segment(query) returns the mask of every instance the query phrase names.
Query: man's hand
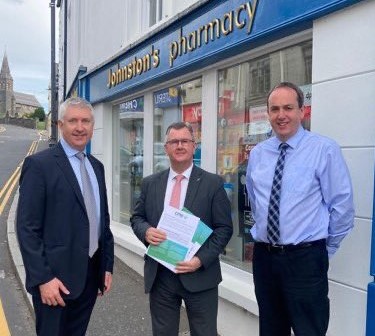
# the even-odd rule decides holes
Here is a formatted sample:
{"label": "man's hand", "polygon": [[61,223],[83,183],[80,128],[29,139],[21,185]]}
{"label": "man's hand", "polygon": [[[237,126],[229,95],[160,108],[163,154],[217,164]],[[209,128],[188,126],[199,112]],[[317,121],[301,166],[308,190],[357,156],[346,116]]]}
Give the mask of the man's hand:
{"label": "man's hand", "polygon": [[193,272],[200,268],[202,265],[202,264],[199,258],[195,256],[189,261],[185,261],[177,263],[177,265],[175,269],[176,271],[176,273],[186,273]]}
{"label": "man's hand", "polygon": [[156,228],[152,227],[151,227],[147,229],[145,239],[149,244],[154,245],[158,245],[167,238],[166,233]]}
{"label": "man's hand", "polygon": [[105,273],[104,286],[104,292],[102,293],[98,292],[100,293],[97,295],[101,296],[110,291],[112,284],[112,273],[106,271]]}
{"label": "man's hand", "polygon": [[39,288],[41,296],[42,302],[50,306],[55,306],[59,305],[63,307],[65,307],[65,303],[61,296],[60,291],[67,295],[71,293],[68,290],[59,279],[55,278],[50,281],[44,284],[39,285]]}

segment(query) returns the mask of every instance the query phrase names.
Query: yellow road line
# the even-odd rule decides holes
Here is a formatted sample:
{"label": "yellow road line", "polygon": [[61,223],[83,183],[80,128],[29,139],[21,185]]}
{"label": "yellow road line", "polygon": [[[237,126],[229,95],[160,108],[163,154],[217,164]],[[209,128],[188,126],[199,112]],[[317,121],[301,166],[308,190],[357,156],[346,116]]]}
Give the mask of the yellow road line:
{"label": "yellow road line", "polygon": [[0,215],[1,215],[11,195],[13,191],[13,190],[18,182],[20,175],[20,170],[18,170],[18,171],[15,178],[14,178],[13,182],[7,192],[4,198],[0,204]]}
{"label": "yellow road line", "polygon": [[1,298],[0,300],[0,335],[3,336],[11,336],[7,322],[4,311],[2,305]]}
{"label": "yellow road line", "polygon": [[[0,192],[0,201],[3,196],[6,191],[6,193],[3,199],[0,204],[0,215],[1,215],[19,179],[21,171],[21,167],[24,161],[22,160]],[[11,336],[8,325],[3,308],[2,303],[0,298],[0,336]],[[26,156],[30,155],[36,151],[38,143],[39,142],[34,140],[30,147]]]}
{"label": "yellow road line", "polygon": [[0,194],[0,199],[1,199],[3,195],[14,178],[20,169],[20,164],[16,169],[12,175],[8,180],[4,187],[1,189]]}
{"label": "yellow road line", "polygon": [[[0,192],[0,215],[1,215],[13,191],[19,179],[21,170],[21,167],[23,163],[23,159],[14,172]],[[38,142],[37,141],[33,141],[26,155],[27,156],[28,156],[35,152],[37,147]],[[7,192],[6,193],[1,202],[2,197],[5,192]]]}
{"label": "yellow road line", "polygon": [[33,143],[32,143],[26,156],[28,156],[35,152],[35,151],[37,147],[38,141],[33,141]]}

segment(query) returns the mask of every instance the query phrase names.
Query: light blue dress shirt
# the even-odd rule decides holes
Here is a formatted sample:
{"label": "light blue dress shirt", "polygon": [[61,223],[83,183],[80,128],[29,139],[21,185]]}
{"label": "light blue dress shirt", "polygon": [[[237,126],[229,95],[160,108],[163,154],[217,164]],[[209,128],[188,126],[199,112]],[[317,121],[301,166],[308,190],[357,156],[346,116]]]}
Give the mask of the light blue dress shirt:
{"label": "light blue dress shirt", "polygon": [[[282,181],[280,205],[280,244],[295,244],[322,239],[327,239],[327,248],[329,256],[333,255],[339,247],[341,241],[353,227],[354,219],[354,210],[351,181],[347,166],[337,143],[330,139],[314,133],[307,131],[300,127],[295,135],[286,142],[291,146],[287,150]],[[279,146],[281,142],[276,136],[260,143],[251,150],[247,168],[246,183],[255,224],[251,231],[255,241],[268,242],[267,235],[267,219],[269,202],[274,172],[279,153]]]}
{"label": "light blue dress shirt", "polygon": [[[66,154],[73,169],[75,175],[79,184],[82,193],[82,182],[80,170],[80,160],[75,156],[79,151],[73,148],[61,137],[60,142],[64,150],[65,154]],[[99,226],[100,220],[100,200],[99,187],[95,173],[91,164],[86,155],[85,157],[85,165],[88,172],[91,184],[93,188],[96,206],[97,218],[97,222]],[[100,229],[99,232],[100,234]]]}

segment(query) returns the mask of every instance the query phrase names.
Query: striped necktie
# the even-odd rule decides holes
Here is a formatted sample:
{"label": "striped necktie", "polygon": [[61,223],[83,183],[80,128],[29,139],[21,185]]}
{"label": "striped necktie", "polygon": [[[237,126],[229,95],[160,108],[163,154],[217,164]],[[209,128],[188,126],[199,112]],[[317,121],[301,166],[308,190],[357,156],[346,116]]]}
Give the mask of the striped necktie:
{"label": "striped necktie", "polygon": [[285,161],[286,151],[289,146],[287,143],[281,143],[279,149],[280,147],[280,153],[276,164],[274,176],[271,191],[268,212],[268,219],[267,234],[269,242],[274,245],[278,243],[280,238],[279,217],[280,209],[279,207],[280,203],[280,199],[282,178],[284,166]]}

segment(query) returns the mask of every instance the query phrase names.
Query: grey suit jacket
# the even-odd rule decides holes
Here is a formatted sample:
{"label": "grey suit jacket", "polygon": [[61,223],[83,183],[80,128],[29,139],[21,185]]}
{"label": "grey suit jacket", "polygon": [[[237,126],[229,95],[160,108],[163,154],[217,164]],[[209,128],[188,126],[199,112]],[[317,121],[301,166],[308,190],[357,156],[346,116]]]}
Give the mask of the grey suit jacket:
{"label": "grey suit jacket", "polygon": [[[224,189],[222,179],[218,175],[207,172],[195,166],[194,166],[190,177],[184,206],[208,225],[213,231],[210,237],[199,250],[196,255],[202,262],[201,268],[194,272],[179,275],[183,285],[189,292],[197,292],[213,288],[219,284],[222,280],[219,257],[230,239],[233,231],[232,226],[230,202]],[[156,227],[163,211],[169,168],[159,173],[154,174],[145,178],[142,184],[141,194],[135,205],[131,219],[132,228],[138,239],[148,246],[145,237],[146,230],[151,226]],[[146,255],[144,269],[145,289],[146,293],[150,292],[156,277],[158,267],[162,267],[153,259]]]}

